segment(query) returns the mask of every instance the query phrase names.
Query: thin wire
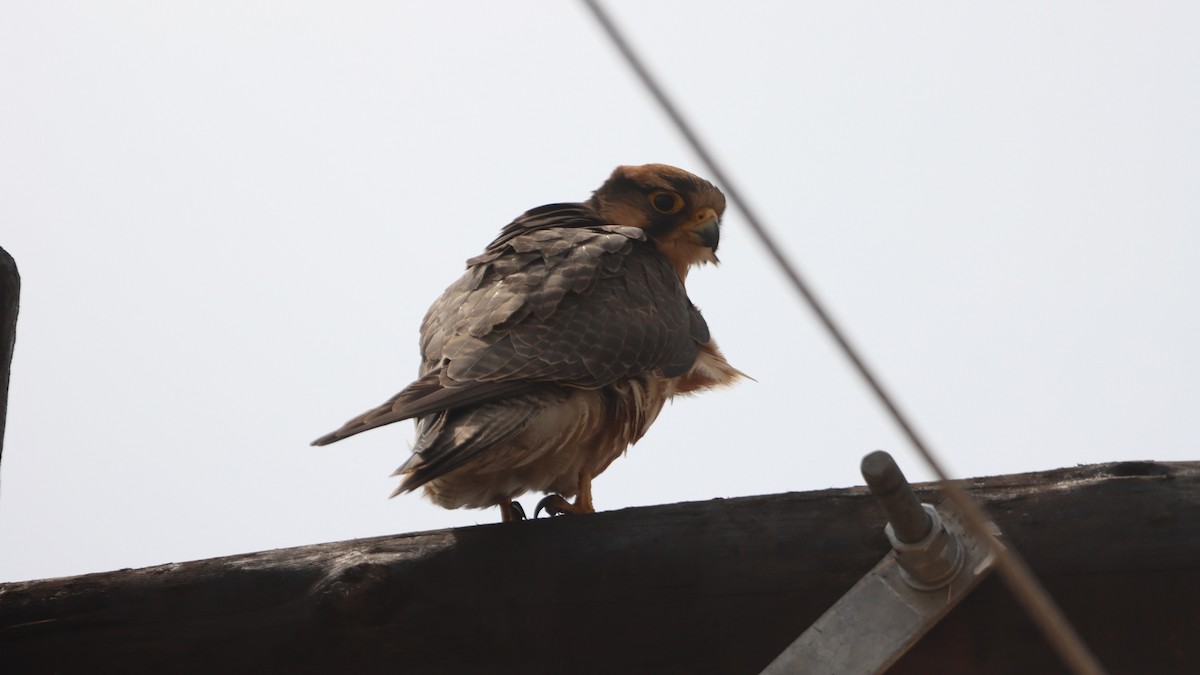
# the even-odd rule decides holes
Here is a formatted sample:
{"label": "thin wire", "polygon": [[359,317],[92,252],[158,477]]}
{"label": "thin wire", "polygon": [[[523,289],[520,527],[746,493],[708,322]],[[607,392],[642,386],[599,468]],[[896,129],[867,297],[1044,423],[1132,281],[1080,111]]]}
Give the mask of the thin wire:
{"label": "thin wire", "polygon": [[763,225],[749,201],[745,199],[676,106],[659,85],[619,30],[596,0],[582,0],[628,63],[733,202],[737,204],[751,228],[798,292],[920,455],[939,478],[943,491],[958,507],[974,534],[987,542],[1001,574],[1012,591],[1065,663],[1078,675],[1102,675],[1105,671],[1014,548],[1002,544],[993,536],[991,520],[962,487],[950,481],[945,470],[930,446],[921,436],[843,332]]}

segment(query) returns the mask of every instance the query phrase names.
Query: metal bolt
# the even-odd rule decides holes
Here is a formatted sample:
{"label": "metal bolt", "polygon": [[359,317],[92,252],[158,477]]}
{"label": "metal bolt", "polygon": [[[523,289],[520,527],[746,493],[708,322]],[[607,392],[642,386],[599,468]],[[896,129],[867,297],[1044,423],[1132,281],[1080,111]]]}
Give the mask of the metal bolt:
{"label": "metal bolt", "polygon": [[922,541],[929,534],[932,524],[902,472],[889,453],[882,451],[874,451],[862,459],[861,471],[870,489],[882,507],[898,539],[903,542],[912,543]]}
{"label": "metal bolt", "polygon": [[930,590],[944,586],[956,577],[962,566],[964,557],[961,544],[944,526],[935,508],[919,502],[907,481],[891,456],[884,451],[874,451],[862,460],[862,472],[872,493],[876,496],[889,520],[885,532],[894,550],[905,581],[915,589]]}

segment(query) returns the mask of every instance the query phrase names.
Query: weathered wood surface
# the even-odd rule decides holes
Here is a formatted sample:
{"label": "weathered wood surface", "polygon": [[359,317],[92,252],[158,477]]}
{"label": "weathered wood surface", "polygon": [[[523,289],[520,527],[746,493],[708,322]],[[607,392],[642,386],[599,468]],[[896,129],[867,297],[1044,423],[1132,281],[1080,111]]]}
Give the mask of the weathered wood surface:
{"label": "weathered wood surface", "polygon": [[[7,672],[280,672],[541,673],[757,673],[887,552],[880,514],[865,489],[854,488],[629,509],[586,516],[375,538],[85,576],[0,585],[0,670]],[[1200,463],[1127,462],[966,481],[1028,561],[1111,673],[1200,673]],[[1062,668],[996,577],[989,579],[894,668],[892,673],[1062,673]],[[927,502],[938,499],[927,486],[916,486]]]}

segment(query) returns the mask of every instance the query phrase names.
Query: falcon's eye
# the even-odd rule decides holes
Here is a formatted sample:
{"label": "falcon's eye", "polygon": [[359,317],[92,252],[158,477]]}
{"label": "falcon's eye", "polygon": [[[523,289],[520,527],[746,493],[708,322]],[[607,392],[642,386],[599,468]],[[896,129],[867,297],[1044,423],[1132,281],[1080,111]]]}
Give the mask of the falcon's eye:
{"label": "falcon's eye", "polygon": [[683,206],[683,199],[677,194],[664,191],[657,191],[649,194],[649,200],[654,209],[659,212],[665,214],[672,214],[678,212]]}

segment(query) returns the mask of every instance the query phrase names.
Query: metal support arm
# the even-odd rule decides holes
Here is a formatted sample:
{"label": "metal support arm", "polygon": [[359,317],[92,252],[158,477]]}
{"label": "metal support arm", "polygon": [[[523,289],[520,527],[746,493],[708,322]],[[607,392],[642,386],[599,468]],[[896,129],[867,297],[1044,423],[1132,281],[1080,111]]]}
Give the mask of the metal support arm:
{"label": "metal support arm", "polygon": [[885,530],[893,549],[762,672],[767,675],[781,675],[791,673],[843,675],[881,673],[894,663],[982,580],[993,565],[985,542],[969,534],[949,501],[936,508],[919,503],[900,470],[887,453],[875,452],[863,459],[863,474],[890,519]]}

